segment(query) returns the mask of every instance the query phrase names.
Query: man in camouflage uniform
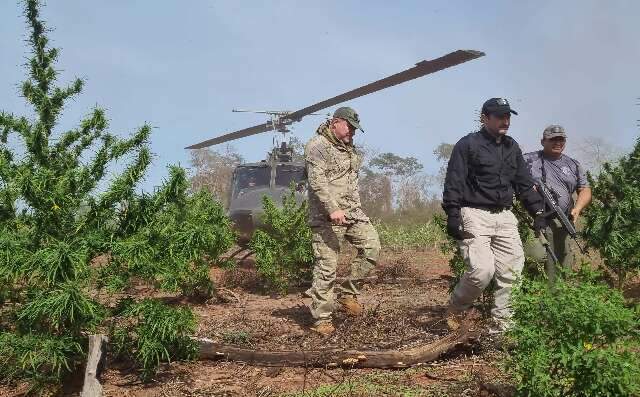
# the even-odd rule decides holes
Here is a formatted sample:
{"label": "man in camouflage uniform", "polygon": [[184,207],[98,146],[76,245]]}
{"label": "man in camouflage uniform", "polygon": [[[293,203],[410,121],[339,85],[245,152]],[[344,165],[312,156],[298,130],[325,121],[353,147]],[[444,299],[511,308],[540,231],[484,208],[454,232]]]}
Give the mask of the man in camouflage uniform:
{"label": "man in camouflage uniform", "polygon": [[343,238],[350,242],[358,251],[358,255],[352,263],[350,275],[346,281],[336,287],[337,300],[349,315],[359,315],[363,310],[357,299],[358,289],[362,280],[376,264],[380,249],[380,245],[377,232],[362,209],[358,189],[358,174],[362,161],[362,157],[353,144],[353,137],[356,129],[361,129],[357,113],[349,107],[341,107],[335,111],[332,119],[320,125],[315,135],[305,146],[305,157],[309,188],[309,223],[312,230],[312,242],[315,259],[312,287],[306,292],[312,299],[310,310],[315,322],[311,329],[323,335],[331,334],[335,329],[332,324],[331,317],[336,301],[334,289],[340,242]]}

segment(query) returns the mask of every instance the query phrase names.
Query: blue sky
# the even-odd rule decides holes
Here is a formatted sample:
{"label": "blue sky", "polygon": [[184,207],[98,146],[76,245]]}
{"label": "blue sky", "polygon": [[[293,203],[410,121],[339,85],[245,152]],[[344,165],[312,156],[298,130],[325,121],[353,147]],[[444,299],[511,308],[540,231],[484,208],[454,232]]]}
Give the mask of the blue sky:
{"label": "blue sky", "polygon": [[[262,115],[231,113],[232,108],[295,110],[410,67],[419,60],[435,58],[457,49],[473,49],[487,52],[483,58],[349,102],[359,112],[366,133],[355,138],[372,148],[418,158],[429,172],[439,168],[431,152],[441,141],[453,143],[475,127],[474,116],[485,99],[495,96],[507,97],[520,115],[513,118],[510,132],[526,150],[537,150],[542,129],[549,123],[563,124],[569,132],[568,154],[580,140],[597,136],[616,146],[629,149],[638,135],[640,80],[637,72],[640,59],[639,1],[460,1],[438,2],[419,1],[385,2],[234,1],[50,0],[43,11],[54,45],[62,48],[59,65],[62,83],[76,76],[86,78],[85,92],[68,106],[58,130],[73,127],[95,105],[106,108],[112,133],[126,136],[146,121],[153,126],[152,149],[157,157],[143,188],[159,184],[166,173],[166,164],[188,165],[189,154],[183,147],[222,134],[266,121]],[[0,4],[0,109],[23,115],[27,110],[17,88],[26,75],[22,66],[27,56],[25,24],[19,1],[9,0]],[[273,138],[268,133],[235,141],[234,146],[250,161],[262,159]],[[309,116],[295,126],[295,134],[303,140],[310,138],[321,118]]]}

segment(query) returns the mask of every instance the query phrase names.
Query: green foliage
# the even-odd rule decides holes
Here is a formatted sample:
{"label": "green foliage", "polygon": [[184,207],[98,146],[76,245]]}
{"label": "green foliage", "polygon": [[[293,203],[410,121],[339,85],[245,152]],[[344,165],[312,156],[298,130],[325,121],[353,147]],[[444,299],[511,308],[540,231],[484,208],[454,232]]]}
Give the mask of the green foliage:
{"label": "green foliage", "polygon": [[10,332],[0,332],[0,379],[10,382],[21,379],[31,379],[33,389],[40,389],[51,383],[60,383],[65,375],[71,372],[80,364],[82,357],[82,348],[78,341],[68,336],[54,336],[43,334],[27,333],[20,335]]}
{"label": "green foliage", "polygon": [[408,157],[404,158],[392,153],[388,152],[377,155],[369,161],[369,165],[380,170],[385,175],[397,177],[404,177],[414,175],[422,169],[423,165],[419,163],[417,159],[413,157]]}
{"label": "green foliage", "polygon": [[[154,196],[144,195],[134,198],[120,214],[129,233],[113,244],[111,254],[111,264],[103,269],[103,274],[116,275],[108,286],[113,290],[120,289],[127,285],[127,281],[130,276],[138,276],[168,291],[180,291],[184,294],[210,296],[213,288],[208,275],[210,259],[216,259],[233,245],[233,235],[230,229],[230,223],[219,203],[215,202],[211,194],[204,190],[191,195],[187,195],[188,182],[182,169],[175,167],[170,170],[173,184],[167,185]],[[155,207],[160,197],[172,196],[170,201],[165,197],[166,203],[148,219],[144,219],[145,212]]]}
{"label": "green foliage", "polygon": [[307,205],[306,200],[299,204],[296,200],[294,187],[292,187],[289,193],[282,197],[282,207],[276,206],[272,199],[266,196],[263,197],[263,205],[264,213],[261,218],[264,229],[256,230],[249,243],[250,248],[255,252],[255,259],[258,272],[272,287],[285,292],[292,282],[302,280],[308,277],[314,257],[311,242],[311,231],[307,223]]}
{"label": "green foliage", "polygon": [[[58,49],[48,47],[47,30],[40,19],[38,0],[26,0],[25,5],[32,56],[28,63],[29,78],[22,86],[22,95],[35,111],[33,120],[0,111],[0,287],[1,371],[7,379],[25,378],[35,385],[59,381],[84,357],[87,334],[113,323],[107,302],[115,300],[112,292],[129,287],[132,281],[147,282],[165,290],[191,295],[209,295],[213,287],[208,277],[208,262],[214,262],[233,243],[233,236],[222,208],[208,193],[188,194],[189,185],[183,169],[171,166],[168,179],[152,194],[139,193],[139,184],[152,160],[148,142],[151,126],[143,125],[130,138],[122,139],[108,132],[108,123],[103,109],[95,108],[71,131],[58,131],[57,120],[65,105],[82,91],[83,81],[78,79],[65,87],[56,87]],[[147,303],[132,316],[138,316],[137,325],[149,335],[166,330],[152,346],[140,333],[132,336],[134,342],[143,340],[140,361],[146,375],[161,360],[181,356],[184,343],[163,321],[173,322],[183,333],[192,330],[193,316],[185,310],[175,315]],[[109,179],[116,161],[121,171]],[[122,335],[132,335],[125,326]]]}
{"label": "green foliage", "polygon": [[306,392],[283,394],[284,397],[324,397],[373,396],[422,397],[427,397],[436,396],[443,397],[442,393],[432,393],[431,388],[424,388],[419,386],[409,385],[410,381],[411,373],[385,373],[377,371],[366,375],[346,378],[343,382],[333,385],[322,385]]}
{"label": "green foliage", "polygon": [[199,347],[196,341],[192,340],[189,335],[195,332],[197,324],[194,314],[187,308],[173,308],[154,300],[146,299],[139,302],[124,301],[116,311],[113,320],[115,325],[111,331],[111,340],[114,346],[114,351],[118,356],[132,360],[142,369],[142,378],[147,381],[155,374],[160,363],[174,359],[192,359],[197,357]]}
{"label": "green foliage", "polygon": [[100,304],[90,298],[81,288],[79,283],[68,280],[51,288],[28,293],[24,303],[15,311],[19,327],[28,331],[42,331],[54,334],[67,333],[78,335],[83,330],[93,330],[98,323],[104,318],[105,310]]}
{"label": "green foliage", "polygon": [[[522,204],[520,201],[514,201],[514,206],[512,210],[518,221],[518,230],[523,246],[526,247],[532,240],[537,239],[532,227],[533,222],[532,218]],[[545,272],[545,262],[526,255],[523,273],[525,277],[534,278],[546,278],[547,276]],[[527,254],[527,250],[525,248],[525,255]]]}
{"label": "green foliage", "polygon": [[579,274],[557,281],[553,289],[543,280],[533,281],[525,280],[520,289],[513,294],[514,326],[507,334],[513,348],[504,367],[514,375],[520,396],[629,396],[640,394],[640,366],[638,330],[640,323],[637,313],[624,306],[624,299],[620,293],[593,281],[593,275]]}
{"label": "green foliage", "polygon": [[425,249],[429,247],[433,247],[444,238],[442,231],[436,223],[430,222],[419,224],[396,224],[384,222],[376,222],[375,227],[378,232],[382,247],[393,250],[398,251],[409,249]]}
{"label": "green foliage", "polygon": [[585,224],[584,237],[590,246],[597,247],[606,267],[618,276],[618,287],[622,288],[628,274],[640,270],[640,212],[640,138],[629,155],[622,157],[617,164],[605,163],[597,176],[588,175],[589,181],[592,187],[593,201],[584,211]]}

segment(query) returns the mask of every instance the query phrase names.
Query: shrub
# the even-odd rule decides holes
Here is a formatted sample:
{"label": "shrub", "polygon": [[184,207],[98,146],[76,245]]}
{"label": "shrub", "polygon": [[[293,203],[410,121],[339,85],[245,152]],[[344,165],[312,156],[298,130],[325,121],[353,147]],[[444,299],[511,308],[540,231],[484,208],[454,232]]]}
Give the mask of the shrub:
{"label": "shrub", "polygon": [[516,380],[519,396],[633,396],[640,392],[640,367],[638,331],[639,322],[637,314],[631,309],[625,307],[622,295],[604,285],[595,283],[592,276],[587,277],[582,274],[557,281],[553,289],[544,281],[524,281],[521,288],[513,294],[514,327],[507,333],[513,347],[505,366]]}
{"label": "shrub", "polygon": [[32,333],[17,334],[12,332],[0,332],[0,378],[7,382],[22,379],[30,379],[32,390],[40,389],[50,384],[57,384],[61,383],[65,375],[76,369],[83,360],[83,350],[80,344],[71,337]]}
{"label": "shrub", "polygon": [[436,223],[432,222],[428,222],[420,224],[396,224],[380,222],[376,222],[375,226],[378,232],[382,247],[396,251],[411,249],[425,249],[428,247],[435,247],[444,237],[443,233]]}
{"label": "shrub", "polygon": [[[233,243],[233,235],[230,229],[230,223],[221,206],[208,191],[201,191],[192,195],[187,195],[188,182],[183,169],[173,167],[170,172],[172,183],[152,196],[143,195],[132,199],[123,216],[123,228],[126,234],[112,244],[109,266],[102,269],[102,275],[107,277],[98,279],[98,283],[106,279],[111,290],[118,290],[129,284],[127,280],[133,276],[140,277],[167,291],[179,291],[186,295],[207,297],[211,295],[213,286],[209,278],[210,261],[216,261]],[[151,214],[148,220],[135,224],[139,220],[129,219],[145,214],[159,203],[164,203],[161,210]],[[171,200],[165,196],[170,194],[174,196]]]}
{"label": "shrub", "polygon": [[[207,295],[213,287],[208,277],[208,261],[213,261],[232,244],[233,236],[221,206],[205,193],[190,195],[184,169],[171,166],[168,179],[152,194],[137,193],[138,184],[145,174],[152,158],[148,143],[151,127],[145,124],[126,140],[107,133],[108,125],[104,110],[96,108],[73,129],[65,132],[57,131],[57,120],[66,103],[81,92],[84,81],[77,79],[65,87],[56,87],[57,72],[54,67],[59,51],[48,46],[47,31],[39,16],[39,1],[27,0],[24,5],[30,32],[29,41],[33,54],[28,63],[29,78],[22,86],[22,94],[36,115],[32,120],[0,111],[0,303],[0,372],[4,379],[26,379],[36,386],[59,382],[84,359],[87,334],[104,330],[105,324],[117,324],[107,303],[121,297],[110,293],[127,288],[133,280],[147,282],[163,289],[193,295]],[[146,301],[136,313],[138,331],[113,334],[132,336],[131,343],[141,340],[143,331],[150,329],[167,330],[163,321],[171,321],[180,332],[190,332],[194,320],[185,308],[175,315],[167,308],[164,312]],[[183,341],[167,333],[153,341],[150,351],[152,359],[138,360],[147,375],[160,360],[184,356]],[[124,168],[111,179],[105,177],[116,161]]]}
{"label": "shrub", "polygon": [[617,275],[618,288],[622,288],[628,274],[640,270],[640,209],[640,139],[638,139],[634,148],[630,154],[621,158],[617,164],[605,163],[597,176],[588,175],[589,181],[592,187],[593,201],[585,210],[584,215],[585,220],[584,237],[590,246],[597,247],[606,267]]}
{"label": "shrub", "polygon": [[309,277],[314,258],[311,242],[311,231],[307,223],[307,205],[306,200],[299,204],[296,200],[294,187],[292,187],[289,193],[283,196],[281,208],[277,206],[269,196],[263,196],[263,205],[264,213],[261,220],[265,228],[255,231],[249,244],[250,248],[254,251],[257,271],[272,287],[281,291],[286,291],[292,282],[300,281]]}
{"label": "shrub", "polygon": [[131,360],[142,369],[141,375],[144,380],[149,380],[154,374],[162,361],[170,362],[173,357],[188,359],[197,357],[198,351],[198,344],[188,336],[194,333],[197,325],[194,314],[187,308],[173,308],[154,300],[146,299],[139,302],[128,300],[122,302],[114,314],[111,338],[116,355]]}

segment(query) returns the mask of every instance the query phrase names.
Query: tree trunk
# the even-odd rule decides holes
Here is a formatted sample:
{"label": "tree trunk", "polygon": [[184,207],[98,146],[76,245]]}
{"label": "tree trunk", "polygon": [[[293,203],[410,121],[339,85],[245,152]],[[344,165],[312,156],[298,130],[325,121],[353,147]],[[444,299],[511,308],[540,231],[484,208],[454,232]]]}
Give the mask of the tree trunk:
{"label": "tree trunk", "polygon": [[432,343],[405,350],[384,350],[378,351],[333,349],[310,351],[265,351],[245,349],[233,346],[215,343],[205,338],[193,338],[200,343],[200,359],[240,361],[252,365],[313,367],[348,367],[371,368],[404,368],[432,361],[459,345],[479,336],[479,330],[464,328]]}
{"label": "tree trunk", "polygon": [[83,388],[81,393],[81,397],[102,397],[103,391],[99,378],[104,367],[104,363],[106,350],[106,345],[108,338],[104,335],[98,334],[100,335],[89,335],[89,348]]}

